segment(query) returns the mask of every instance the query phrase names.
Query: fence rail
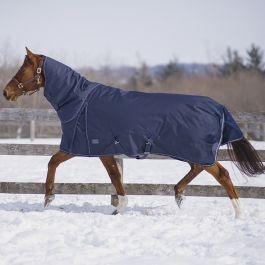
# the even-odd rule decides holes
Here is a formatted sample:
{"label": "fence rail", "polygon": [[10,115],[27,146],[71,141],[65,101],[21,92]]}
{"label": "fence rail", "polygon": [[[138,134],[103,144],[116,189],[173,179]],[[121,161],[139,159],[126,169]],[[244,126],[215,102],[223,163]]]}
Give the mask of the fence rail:
{"label": "fence rail", "polygon": [[[116,192],[111,184],[105,183],[55,183],[55,194],[96,194],[100,195],[113,194]],[[174,195],[174,184],[142,184],[134,183],[136,184],[129,183],[131,184],[124,184],[125,189],[128,195],[159,195],[163,196],[168,195]],[[43,194],[45,188],[43,183],[34,183],[12,182],[2,182],[0,185],[0,193],[31,194]],[[217,197],[223,197],[227,196],[226,192],[221,186],[203,185],[189,185],[186,190],[185,195],[190,196],[199,196],[208,197],[212,196]],[[265,187],[257,187],[237,186],[236,188],[241,198],[256,198],[265,199]]]}
{"label": "fence rail", "polygon": [[[23,155],[44,156],[50,156],[54,154],[59,150],[59,146],[57,145],[39,144],[12,144],[2,143],[4,144],[0,144],[0,155]],[[218,153],[218,157],[217,157],[219,161],[230,161],[230,158],[226,149],[220,149]],[[165,156],[151,154],[146,158],[149,159],[172,159],[172,158]],[[258,152],[263,162],[265,162],[265,150],[258,150]],[[116,158],[126,159],[128,157],[124,155],[117,155]]]}
{"label": "fence rail", "polygon": [[[59,121],[55,110],[51,109],[39,109],[17,108],[0,108],[0,121],[29,121],[33,120],[44,121]],[[250,122],[257,123],[265,123],[265,112],[253,112],[249,113],[247,112],[231,111],[231,113],[236,121],[237,122],[243,122],[241,123],[247,122],[252,123]]]}
{"label": "fence rail", "polygon": [[36,120],[46,122],[59,121],[58,117],[55,110],[51,109],[38,109],[18,108],[0,108],[0,120],[3,121],[27,121]]}

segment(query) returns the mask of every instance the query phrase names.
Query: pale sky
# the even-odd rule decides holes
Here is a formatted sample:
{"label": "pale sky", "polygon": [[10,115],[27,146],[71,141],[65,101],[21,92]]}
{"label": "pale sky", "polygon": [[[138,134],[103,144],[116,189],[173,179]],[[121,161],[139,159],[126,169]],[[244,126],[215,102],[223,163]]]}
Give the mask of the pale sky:
{"label": "pale sky", "polygon": [[201,63],[218,62],[228,46],[237,49],[243,55],[252,42],[265,49],[265,36],[264,32],[265,20],[265,0],[259,0],[109,0],[47,0],[43,1],[25,0],[0,0],[0,51],[6,48],[7,43],[15,50],[17,55],[23,59],[25,46],[29,47],[34,52],[50,56],[72,66],[80,66],[85,65],[95,67],[106,64],[119,65],[139,65],[139,61],[144,60],[150,65],[165,63],[174,57],[181,62],[197,62]]}

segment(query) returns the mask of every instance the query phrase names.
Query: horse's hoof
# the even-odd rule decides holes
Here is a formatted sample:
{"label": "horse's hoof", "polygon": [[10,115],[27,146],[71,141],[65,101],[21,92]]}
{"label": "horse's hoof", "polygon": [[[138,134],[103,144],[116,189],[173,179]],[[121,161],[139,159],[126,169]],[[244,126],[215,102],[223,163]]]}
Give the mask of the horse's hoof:
{"label": "horse's hoof", "polygon": [[184,200],[184,196],[182,195],[175,195],[175,200],[179,208],[181,208],[182,205]]}
{"label": "horse's hoof", "polygon": [[118,194],[119,203],[117,207],[117,211],[118,213],[122,213],[124,212],[126,208],[128,203],[128,199],[126,195],[123,196],[119,195]]}
{"label": "horse's hoof", "polygon": [[126,195],[124,196],[118,195],[118,202],[119,202],[117,207],[115,211],[111,214],[114,215],[125,213],[124,212],[128,203],[128,199]]}
{"label": "horse's hoof", "polygon": [[45,208],[49,206],[51,202],[55,199],[55,195],[51,194],[53,195],[45,195],[45,196],[44,200],[45,198],[44,205]]}

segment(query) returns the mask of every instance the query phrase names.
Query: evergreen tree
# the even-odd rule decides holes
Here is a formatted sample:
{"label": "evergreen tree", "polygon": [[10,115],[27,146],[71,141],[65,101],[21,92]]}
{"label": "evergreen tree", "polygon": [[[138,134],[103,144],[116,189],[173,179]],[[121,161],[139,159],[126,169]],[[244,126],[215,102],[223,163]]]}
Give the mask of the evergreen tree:
{"label": "evergreen tree", "polygon": [[153,85],[153,80],[149,72],[149,68],[145,62],[142,62],[140,68],[136,69],[135,71],[129,79],[127,83],[129,87],[129,88],[137,90],[142,88],[145,87]]}
{"label": "evergreen tree", "polygon": [[241,71],[246,68],[244,64],[243,59],[236,50],[233,50],[229,47],[228,46],[225,56],[223,57],[224,63],[222,68],[221,66],[221,71],[224,76],[228,76],[239,73]]}
{"label": "evergreen tree", "polygon": [[254,44],[253,43],[248,51],[247,49],[247,56],[248,54],[247,61],[247,68],[251,70],[254,70],[259,72],[263,72],[264,68],[264,54],[260,47],[259,47]]}
{"label": "evergreen tree", "polygon": [[181,76],[182,72],[182,71],[178,65],[176,61],[177,60],[171,60],[165,67],[161,74],[161,77],[162,81],[168,80],[167,79],[171,76],[175,75]]}
{"label": "evergreen tree", "polygon": [[140,83],[144,86],[150,86],[154,83],[153,82],[152,78],[149,73],[149,68],[145,62],[143,62],[138,72],[138,79]]}

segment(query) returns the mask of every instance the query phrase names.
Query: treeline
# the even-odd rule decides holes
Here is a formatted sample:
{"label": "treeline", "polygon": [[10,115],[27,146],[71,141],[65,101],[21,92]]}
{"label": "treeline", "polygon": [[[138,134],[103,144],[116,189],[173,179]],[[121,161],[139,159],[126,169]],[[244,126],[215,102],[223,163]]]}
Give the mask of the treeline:
{"label": "treeline", "polygon": [[[142,62],[139,67],[126,67],[114,68],[107,65],[96,70],[88,67],[77,69],[80,73],[90,80],[95,81],[129,90],[134,90],[150,92],[163,92],[202,95],[209,96],[224,104],[231,110],[250,111],[265,111],[265,75],[264,52],[259,46],[252,44],[242,56],[237,50],[228,47],[221,58],[221,63],[215,63],[204,65],[197,65],[181,64],[175,59],[171,60],[165,65],[150,67],[147,63]],[[30,97],[23,97],[16,103],[7,102],[3,97],[0,97],[0,107],[11,107],[9,106],[22,107],[50,108],[49,103],[45,100],[41,92]],[[15,63],[12,64],[8,63],[4,54],[0,55],[0,59],[5,57],[5,60],[0,60],[0,86],[3,87],[6,83],[14,74],[18,65]]]}
{"label": "treeline", "polygon": [[265,111],[265,72],[264,53],[262,49],[253,43],[246,51],[244,55],[239,54],[237,50],[228,47],[221,58],[222,63],[218,64],[214,63],[205,66],[199,71],[189,71],[175,60],[172,60],[159,71],[155,76],[149,71],[149,67],[144,63],[136,70],[134,75],[131,76],[126,85],[126,88],[135,88],[139,90],[157,92],[161,91],[173,93],[193,94],[209,96],[224,104],[229,108],[233,110],[248,111]]}

